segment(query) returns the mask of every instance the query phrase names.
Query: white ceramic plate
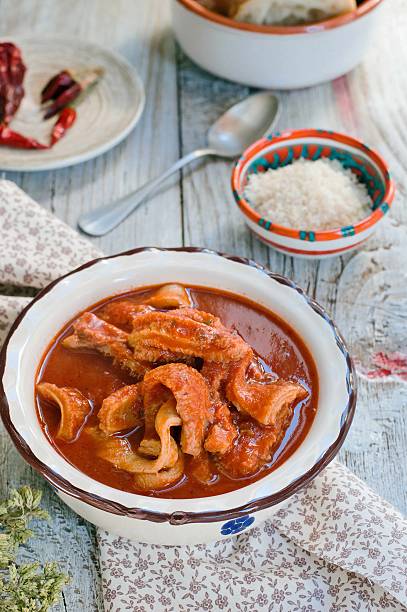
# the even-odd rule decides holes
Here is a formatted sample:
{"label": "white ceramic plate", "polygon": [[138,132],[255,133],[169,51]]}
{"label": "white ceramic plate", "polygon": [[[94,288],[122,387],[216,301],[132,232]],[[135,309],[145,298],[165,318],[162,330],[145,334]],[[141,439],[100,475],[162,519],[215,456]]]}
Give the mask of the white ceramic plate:
{"label": "white ceramic plate", "polygon": [[62,140],[49,150],[20,150],[7,147],[0,147],[0,169],[11,171],[34,171],[56,169],[76,164],[93,158],[109,150],[125,138],[135,126],[143,111],[145,100],[144,88],[142,82],[135,69],[121,56],[99,46],[79,40],[58,38],[43,38],[21,39],[2,37],[3,41],[10,40],[21,48],[24,62],[27,67],[24,84],[26,94],[16,116],[11,123],[11,128],[28,136],[32,136],[43,142],[47,142],[56,117],[43,122],[40,110],[40,91],[49,79],[64,68],[80,69],[99,66],[105,68],[105,74],[101,80],[77,107],[77,118],[75,123]]}

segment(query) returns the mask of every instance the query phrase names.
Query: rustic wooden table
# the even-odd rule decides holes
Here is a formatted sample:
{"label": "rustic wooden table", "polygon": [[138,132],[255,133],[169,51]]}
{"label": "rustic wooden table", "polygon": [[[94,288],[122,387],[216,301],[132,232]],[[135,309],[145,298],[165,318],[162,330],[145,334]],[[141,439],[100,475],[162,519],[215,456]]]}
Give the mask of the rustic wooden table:
{"label": "rustic wooden table", "polygon": [[[329,260],[310,262],[282,256],[259,243],[245,228],[231,202],[229,180],[231,165],[222,161],[204,163],[179,176],[112,233],[94,242],[108,254],[143,245],[175,246],[184,245],[204,246],[257,259],[274,271],[289,276],[327,308],[347,338],[361,370],[370,368],[376,354],[383,352],[390,356],[389,371],[397,374],[369,382],[361,376],[358,408],[353,427],[339,458],[387,500],[404,511],[407,506],[406,458],[407,454],[407,358],[395,360],[395,352],[407,353],[407,247],[407,214],[404,204],[407,182],[406,110],[407,10],[404,0],[388,0],[385,4],[381,30],[363,64],[348,76],[312,89],[280,94],[284,110],[278,128],[318,127],[339,130],[355,135],[379,150],[390,163],[399,191],[392,213],[376,236],[359,252]],[[248,88],[216,79],[193,65],[177,47],[171,33],[169,0],[72,0],[1,0],[0,35],[67,35],[93,41],[121,52],[141,72],[148,99],[142,120],[127,140],[110,152],[90,162],[63,170],[29,174],[11,173],[7,175],[36,200],[74,227],[79,214],[120,196],[161,172],[181,155],[203,144],[206,128],[226,108],[249,93]],[[74,579],[59,609],[71,612],[102,610],[97,542],[94,528],[68,510],[18,456],[5,437],[1,438],[0,496],[12,486],[30,482],[44,489],[44,503],[54,519],[27,551],[27,558],[45,559],[58,558]]]}

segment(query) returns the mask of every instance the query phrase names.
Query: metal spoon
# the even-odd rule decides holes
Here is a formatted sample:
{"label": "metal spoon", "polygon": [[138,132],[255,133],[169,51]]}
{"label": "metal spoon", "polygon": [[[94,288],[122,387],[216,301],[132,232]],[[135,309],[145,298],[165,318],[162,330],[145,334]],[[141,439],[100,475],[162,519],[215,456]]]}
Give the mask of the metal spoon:
{"label": "metal spoon", "polygon": [[108,205],[81,215],[78,221],[78,225],[82,231],[93,236],[100,236],[106,234],[117,226],[141,204],[159,185],[163,181],[171,175],[193,161],[206,156],[210,156],[226,158],[236,158],[254,141],[271,131],[279,116],[279,101],[272,93],[262,92],[253,95],[232,107],[211,126],[207,134],[207,141],[208,147],[196,150],[180,159],[164,173],[133,192]]}

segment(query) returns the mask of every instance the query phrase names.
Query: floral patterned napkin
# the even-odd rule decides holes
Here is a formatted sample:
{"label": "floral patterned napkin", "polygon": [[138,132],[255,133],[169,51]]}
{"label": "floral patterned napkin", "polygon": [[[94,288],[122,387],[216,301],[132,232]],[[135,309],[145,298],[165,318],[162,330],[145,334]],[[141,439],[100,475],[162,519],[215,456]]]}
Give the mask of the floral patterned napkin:
{"label": "floral patterned napkin", "polygon": [[[98,536],[103,584],[105,612],[121,612],[125,610],[158,612],[215,610],[248,612],[270,610],[313,612],[407,610],[407,524],[399,513],[338,462],[334,462],[304,490],[289,499],[265,522],[232,538],[208,545],[177,547],[158,546],[136,543],[99,531]],[[63,273],[100,254],[91,244],[43,209],[11,182],[0,180],[0,346],[10,325],[35,291]]]}

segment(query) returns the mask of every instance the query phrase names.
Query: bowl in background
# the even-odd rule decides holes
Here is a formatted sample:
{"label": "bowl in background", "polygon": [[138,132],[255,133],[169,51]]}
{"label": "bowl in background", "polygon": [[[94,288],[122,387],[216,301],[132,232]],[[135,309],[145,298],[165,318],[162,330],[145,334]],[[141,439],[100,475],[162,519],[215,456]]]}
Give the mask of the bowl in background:
{"label": "bowl in background", "polygon": [[[10,332],[0,355],[0,408],[3,421],[19,452],[51,484],[64,502],[79,514],[96,525],[118,535],[144,542],[173,545],[201,543],[230,537],[266,519],[281,502],[311,481],[334,457],[345,439],[355,410],[356,394],[353,367],[345,345],[334,324],[322,308],[291,281],[268,271],[251,261],[199,249],[140,249],[90,262],[52,283],[37,296],[17,319]],[[316,364],[319,381],[318,408],[309,432],[295,452],[280,466],[254,483],[226,494],[194,499],[166,499],[133,494],[110,487],[94,480],[69,463],[52,445],[41,428],[36,411],[34,391],[38,365],[51,340],[73,316],[106,297],[144,286],[172,282],[217,288],[247,297],[275,313],[295,329],[308,347]]]}
{"label": "bowl in background", "polygon": [[356,66],[373,40],[375,28],[378,21],[383,0],[367,0],[354,11],[319,23],[297,26],[271,26],[241,23],[206,9],[194,0],[172,0],[173,26],[176,38],[187,55],[197,64],[217,76],[251,86],[263,88],[293,89],[310,86],[333,79],[346,73]]}
{"label": "bowl in background", "polygon": [[[338,255],[358,247],[372,235],[390,208],[394,198],[395,188],[386,163],[380,155],[355,138],[331,131],[310,129],[303,129],[276,133],[257,141],[246,150],[236,164],[232,173],[232,187],[235,200],[249,228],[266,244],[286,254],[311,258],[320,258]],[[298,228],[290,228],[274,223],[272,218],[264,219],[244,196],[244,189],[250,174],[285,166],[300,158],[314,160],[325,158],[338,160],[345,169],[351,169],[366,186],[372,201],[372,212],[368,217],[350,226],[321,231]]]}

